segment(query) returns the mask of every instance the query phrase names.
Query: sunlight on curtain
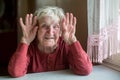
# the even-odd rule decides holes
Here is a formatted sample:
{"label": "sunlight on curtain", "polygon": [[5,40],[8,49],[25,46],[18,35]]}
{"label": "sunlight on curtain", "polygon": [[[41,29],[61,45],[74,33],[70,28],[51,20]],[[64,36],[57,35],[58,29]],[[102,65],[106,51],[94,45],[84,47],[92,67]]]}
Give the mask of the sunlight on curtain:
{"label": "sunlight on curtain", "polygon": [[102,63],[103,60],[107,58],[113,54],[116,54],[118,50],[118,19],[119,11],[118,13],[119,7],[119,0],[88,0],[88,39],[87,52],[90,57],[90,59],[91,59],[93,63]]}
{"label": "sunlight on curtain", "polygon": [[119,27],[118,28],[118,53],[120,53],[120,3],[119,5],[119,15],[118,19],[119,17],[118,23]]}

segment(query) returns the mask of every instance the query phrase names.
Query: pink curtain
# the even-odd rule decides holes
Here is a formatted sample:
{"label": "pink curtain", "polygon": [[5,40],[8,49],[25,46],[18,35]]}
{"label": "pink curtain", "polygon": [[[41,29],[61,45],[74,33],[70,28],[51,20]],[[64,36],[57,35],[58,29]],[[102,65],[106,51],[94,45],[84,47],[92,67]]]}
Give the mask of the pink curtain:
{"label": "pink curtain", "polygon": [[119,46],[117,45],[119,44],[118,41],[118,24],[119,8],[119,0],[88,0],[88,39],[87,48],[87,52],[90,57],[91,61],[94,63],[102,63],[104,59],[105,59],[111,56],[112,55],[117,53],[118,49]]}
{"label": "pink curtain", "polygon": [[102,63],[102,61],[112,55],[117,53],[118,45],[118,37],[117,39],[118,32],[117,34],[118,30],[118,26],[117,23],[115,23],[110,25],[106,27],[105,26],[102,30],[101,28],[99,35],[92,35],[88,37],[88,41],[87,52],[90,57],[91,61],[94,63]]}

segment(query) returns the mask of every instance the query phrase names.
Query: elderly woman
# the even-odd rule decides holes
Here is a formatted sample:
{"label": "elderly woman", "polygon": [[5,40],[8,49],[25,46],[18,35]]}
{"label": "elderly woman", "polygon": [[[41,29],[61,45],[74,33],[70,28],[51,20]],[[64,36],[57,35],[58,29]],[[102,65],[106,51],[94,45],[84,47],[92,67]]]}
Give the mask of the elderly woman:
{"label": "elderly woman", "polygon": [[22,29],[23,35],[19,44],[9,63],[8,67],[8,71],[11,76],[14,77],[19,77],[24,75],[27,73],[42,72],[59,70],[66,69],[70,68],[75,74],[84,75],[88,75],[92,70],[92,64],[88,56],[84,50],[82,48],[80,43],[77,39],[75,35],[76,21],[76,17],[74,17],[72,13],[66,13],[64,16],[64,13],[62,9],[57,7],[45,7],[38,9],[35,13],[33,18],[33,14],[27,14],[25,19],[25,23],[24,24],[22,18],[20,18],[20,24]]}

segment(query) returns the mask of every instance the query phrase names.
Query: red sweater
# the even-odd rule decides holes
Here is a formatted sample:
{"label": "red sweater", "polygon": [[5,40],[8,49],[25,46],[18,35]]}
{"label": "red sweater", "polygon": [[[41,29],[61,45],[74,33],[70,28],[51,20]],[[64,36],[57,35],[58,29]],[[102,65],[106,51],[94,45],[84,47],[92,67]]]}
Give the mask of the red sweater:
{"label": "red sweater", "polygon": [[52,71],[65,69],[70,68],[74,73],[82,75],[88,75],[92,70],[92,64],[88,56],[84,50],[82,48],[78,40],[77,42],[76,42],[70,45],[67,45],[61,38],[58,43],[58,46],[53,53],[49,54],[41,52],[38,48],[36,43],[34,42],[33,42],[28,46],[27,44],[21,43],[19,44],[17,49],[15,53],[13,55],[10,61],[8,66],[8,70],[9,74],[13,77],[19,77],[24,75],[29,72],[39,72]]}

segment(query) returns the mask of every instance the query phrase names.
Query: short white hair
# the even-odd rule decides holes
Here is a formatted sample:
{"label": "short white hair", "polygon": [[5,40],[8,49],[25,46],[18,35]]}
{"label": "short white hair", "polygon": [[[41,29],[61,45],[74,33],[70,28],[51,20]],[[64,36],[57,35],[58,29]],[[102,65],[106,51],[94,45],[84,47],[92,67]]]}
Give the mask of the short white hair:
{"label": "short white hair", "polygon": [[52,18],[56,18],[56,16],[59,20],[60,22],[64,17],[65,15],[63,9],[55,6],[45,6],[41,8],[39,8],[39,9],[35,11],[34,16],[37,16],[38,21],[41,17],[47,16],[51,16]]}

